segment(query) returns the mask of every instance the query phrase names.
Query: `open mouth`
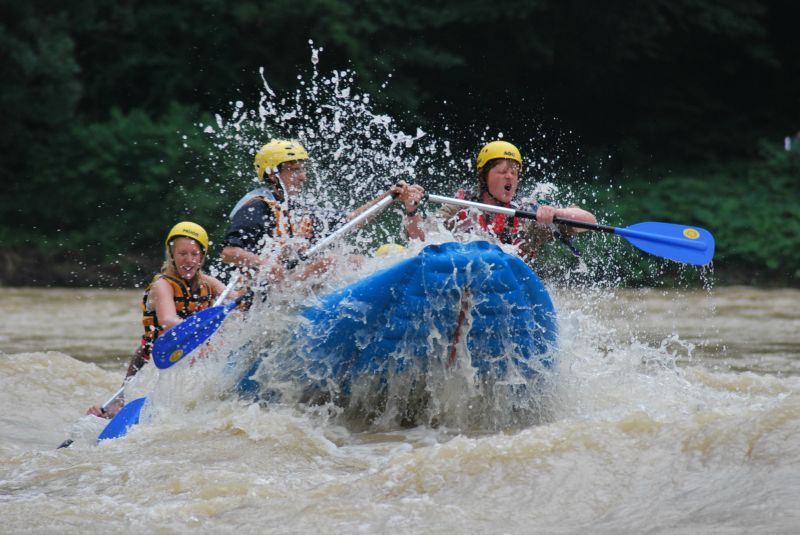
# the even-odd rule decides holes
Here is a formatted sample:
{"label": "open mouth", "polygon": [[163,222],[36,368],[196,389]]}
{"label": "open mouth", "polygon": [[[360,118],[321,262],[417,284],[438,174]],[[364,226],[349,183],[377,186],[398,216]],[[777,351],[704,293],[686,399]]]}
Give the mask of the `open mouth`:
{"label": "open mouth", "polygon": [[512,190],[512,186],[509,184],[505,185],[504,188],[505,190],[510,192]]}

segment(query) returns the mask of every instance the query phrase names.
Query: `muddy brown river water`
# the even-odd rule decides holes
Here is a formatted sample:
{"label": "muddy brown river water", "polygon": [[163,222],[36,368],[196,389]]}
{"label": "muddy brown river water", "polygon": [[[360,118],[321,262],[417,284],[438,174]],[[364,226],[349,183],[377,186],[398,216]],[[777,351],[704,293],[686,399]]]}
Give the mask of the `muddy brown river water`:
{"label": "muddy brown river water", "polygon": [[[547,421],[529,428],[493,433],[466,433],[451,429],[423,427],[354,432],[321,413],[284,406],[271,407],[208,395],[207,379],[185,368],[142,372],[141,391],[166,382],[179,400],[166,399],[164,412],[125,438],[94,445],[93,438],[105,423],[81,413],[117,389],[138,336],[138,291],[5,288],[0,302],[4,319],[0,327],[0,513],[4,533],[101,532],[297,533],[301,532],[434,533],[797,533],[800,512],[800,290],[736,287],[706,291],[620,290],[552,291],[560,320],[561,344],[557,365],[558,401]],[[72,449],[54,449],[69,434],[79,437]]]}

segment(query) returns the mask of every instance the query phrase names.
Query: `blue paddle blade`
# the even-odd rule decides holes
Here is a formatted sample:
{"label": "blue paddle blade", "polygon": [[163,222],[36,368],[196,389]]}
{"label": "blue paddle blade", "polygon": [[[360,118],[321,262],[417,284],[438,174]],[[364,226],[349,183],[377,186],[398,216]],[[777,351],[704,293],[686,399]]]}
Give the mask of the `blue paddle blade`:
{"label": "blue paddle blade", "polygon": [[222,306],[212,307],[193,314],[179,324],[165,332],[157,338],[154,344],[152,354],[153,360],[156,366],[161,369],[166,369],[178,362],[185,356],[212,336],[223,322],[229,311],[237,306],[238,300]]}
{"label": "blue paddle blade", "polygon": [[113,439],[125,436],[130,428],[139,423],[140,414],[147,397],[142,397],[131,401],[123,407],[107,425],[97,438],[98,443],[102,440]]}
{"label": "blue paddle blade", "polygon": [[615,228],[614,232],[624,238],[638,248],[651,254],[676,261],[694,265],[705,265],[711,262],[714,256],[715,242],[710,232],[702,228],[677,224],[657,222],[645,222],[636,224],[626,228]]}

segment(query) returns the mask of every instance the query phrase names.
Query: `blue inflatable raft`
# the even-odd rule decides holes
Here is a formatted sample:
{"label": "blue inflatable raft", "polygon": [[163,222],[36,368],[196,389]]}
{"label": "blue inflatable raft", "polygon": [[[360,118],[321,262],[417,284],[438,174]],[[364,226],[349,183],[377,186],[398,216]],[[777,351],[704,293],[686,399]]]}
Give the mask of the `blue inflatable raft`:
{"label": "blue inflatable raft", "polygon": [[[551,366],[557,338],[556,314],[547,291],[530,267],[521,260],[486,242],[429,245],[420,254],[329,294],[300,313],[298,326],[286,340],[275,341],[268,347],[255,350],[255,356],[238,382],[236,388],[241,395],[286,402],[319,403],[331,402],[344,408],[343,416],[369,424],[378,420],[413,425],[425,424],[470,425],[486,429],[529,424],[542,419],[542,375]],[[117,438],[138,422],[144,398],[128,405],[112,421],[99,439]],[[236,360],[247,358],[245,349]]]}
{"label": "blue inflatable raft", "polygon": [[467,370],[480,383],[510,382],[531,384],[552,362],[553,349],[557,340],[556,314],[547,291],[531,268],[516,256],[504,253],[499,247],[481,241],[468,243],[449,243],[428,246],[420,254],[330,294],[302,312],[303,318],[290,344],[282,351],[270,347],[238,386],[242,392],[252,392],[265,383],[302,385],[307,399],[321,396],[346,406],[355,383],[389,386],[392,380],[411,373],[417,383],[432,375]]}

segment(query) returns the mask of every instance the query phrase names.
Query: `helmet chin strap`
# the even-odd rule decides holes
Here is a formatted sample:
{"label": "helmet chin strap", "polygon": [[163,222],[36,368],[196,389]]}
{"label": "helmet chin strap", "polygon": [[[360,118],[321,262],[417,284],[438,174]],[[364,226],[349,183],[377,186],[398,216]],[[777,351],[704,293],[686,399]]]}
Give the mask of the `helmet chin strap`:
{"label": "helmet chin strap", "polygon": [[289,195],[288,191],[280,177],[279,173],[273,171],[270,175],[275,177],[274,182],[280,189],[283,194],[284,200],[288,202]]}
{"label": "helmet chin strap", "polygon": [[487,189],[488,190],[486,190],[490,197],[496,201],[499,204],[503,206],[505,206],[507,203],[496,197]]}
{"label": "helmet chin strap", "polygon": [[506,203],[499,199],[491,193],[485,180],[484,180],[482,181],[481,182],[481,188],[480,186],[481,193],[483,192],[487,193],[490,197],[492,199],[498,203],[500,205],[504,206],[507,204]]}
{"label": "helmet chin strap", "polygon": [[279,173],[277,176],[277,181],[283,192],[284,198],[288,203],[289,196],[288,191],[280,177]]}

